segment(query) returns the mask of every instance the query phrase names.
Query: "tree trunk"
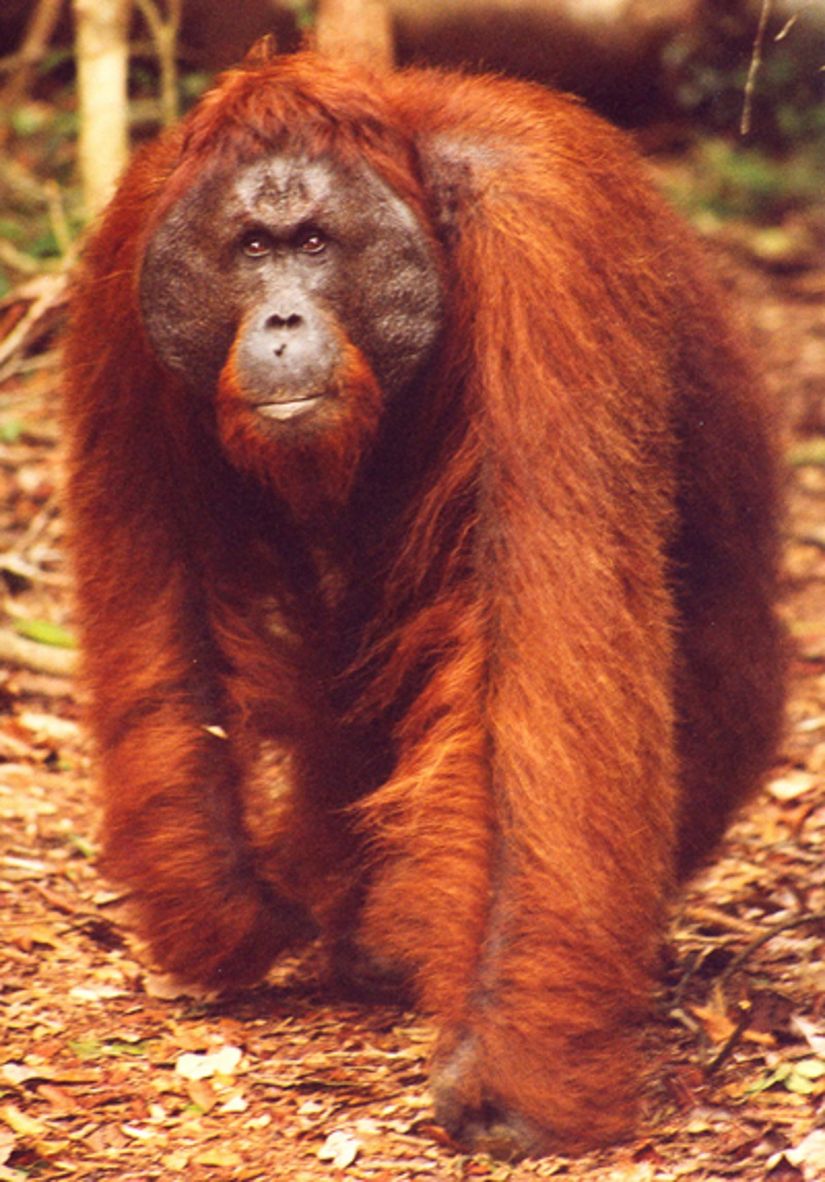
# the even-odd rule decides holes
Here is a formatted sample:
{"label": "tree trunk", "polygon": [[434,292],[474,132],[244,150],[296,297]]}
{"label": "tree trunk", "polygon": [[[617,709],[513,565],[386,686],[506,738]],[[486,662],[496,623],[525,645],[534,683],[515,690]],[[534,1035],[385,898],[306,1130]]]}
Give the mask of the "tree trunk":
{"label": "tree trunk", "polygon": [[365,65],[378,70],[391,68],[394,56],[392,30],[389,12],[385,0],[320,0],[316,25],[316,43],[319,51],[329,56]]}
{"label": "tree trunk", "polygon": [[132,0],[73,0],[79,119],[79,166],[86,210],[92,216],[106,203],[128,156],[127,76],[128,70],[128,21]]}

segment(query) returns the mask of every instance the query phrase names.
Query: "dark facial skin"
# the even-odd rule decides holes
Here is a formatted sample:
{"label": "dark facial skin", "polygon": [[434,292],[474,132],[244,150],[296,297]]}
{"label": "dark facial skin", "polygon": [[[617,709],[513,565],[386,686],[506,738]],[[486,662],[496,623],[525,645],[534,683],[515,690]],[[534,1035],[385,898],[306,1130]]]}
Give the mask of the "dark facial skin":
{"label": "dark facial skin", "polygon": [[170,211],[149,240],[141,276],[141,298],[145,328],[159,359],[201,393],[212,394],[232,348],[234,377],[251,403],[266,417],[280,422],[307,415],[331,393],[347,339],[365,355],[387,397],[408,387],[432,349],[441,321],[441,283],[431,243],[412,211],[370,169],[286,156],[269,156],[230,176],[211,177],[194,187]]}

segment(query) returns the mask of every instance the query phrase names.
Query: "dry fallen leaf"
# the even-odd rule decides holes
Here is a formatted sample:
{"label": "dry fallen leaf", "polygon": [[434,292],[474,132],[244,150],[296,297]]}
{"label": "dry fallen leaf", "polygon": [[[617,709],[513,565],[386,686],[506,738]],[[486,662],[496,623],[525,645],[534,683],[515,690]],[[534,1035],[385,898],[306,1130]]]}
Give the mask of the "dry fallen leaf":
{"label": "dry fallen leaf", "polygon": [[195,1079],[188,1082],[186,1091],[191,1101],[204,1113],[209,1113],[216,1105],[218,1097],[211,1083],[206,1079]]}
{"label": "dry fallen leaf", "polygon": [[794,1166],[801,1168],[806,1182],[820,1182],[825,1176],[825,1130],[815,1129],[805,1137],[799,1145],[794,1148],[785,1151],[784,1156]]}
{"label": "dry fallen leaf", "polygon": [[39,1121],[31,1117],[13,1105],[5,1105],[0,1111],[0,1116],[13,1131],[20,1136],[31,1138],[36,1140],[45,1137],[47,1133],[46,1126]]}
{"label": "dry fallen leaf", "polygon": [[715,986],[706,1005],[694,1005],[690,1007],[691,1014],[698,1019],[706,1036],[715,1045],[725,1044],[734,1033],[737,1023],[729,1017],[727,1002],[723,991],[719,986]]}
{"label": "dry fallen leaf", "polygon": [[356,1161],[360,1148],[360,1143],[356,1137],[342,1130],[336,1130],[329,1135],[324,1143],[318,1150],[317,1155],[319,1160],[331,1163],[335,1169],[346,1169]]}
{"label": "dry fallen leaf", "polygon": [[233,1076],[237,1070],[242,1058],[242,1052],[238,1047],[224,1046],[214,1052],[186,1052],[179,1057],[176,1064],[176,1071],[182,1078],[192,1081],[209,1079],[215,1076]]}
{"label": "dry fallen leaf", "polygon": [[143,976],[143,984],[144,990],[148,997],[160,1000],[170,1001],[186,997],[196,996],[199,991],[194,990],[167,974],[148,972]]}
{"label": "dry fallen leaf", "polygon": [[796,799],[816,786],[817,782],[816,777],[805,771],[793,769],[784,775],[769,782],[766,789],[776,800],[787,802]]}
{"label": "dry fallen leaf", "polygon": [[218,1146],[214,1146],[195,1154],[191,1160],[194,1164],[228,1169],[239,1168],[244,1163],[240,1155],[230,1149]]}
{"label": "dry fallen leaf", "polygon": [[16,1139],[12,1132],[6,1129],[0,1129],[0,1166],[4,1166],[9,1160],[16,1147]]}
{"label": "dry fallen leaf", "polygon": [[791,1017],[791,1028],[803,1037],[812,1051],[817,1055],[825,1059],[825,1028],[810,1021],[799,1015]]}

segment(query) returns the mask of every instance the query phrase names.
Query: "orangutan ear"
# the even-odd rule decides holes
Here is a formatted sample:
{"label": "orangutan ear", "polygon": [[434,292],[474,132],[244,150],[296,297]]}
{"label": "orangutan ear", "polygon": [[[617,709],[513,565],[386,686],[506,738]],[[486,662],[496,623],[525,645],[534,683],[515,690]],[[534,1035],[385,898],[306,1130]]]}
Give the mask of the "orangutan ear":
{"label": "orangutan ear", "polygon": [[274,34],[270,32],[257,39],[250,47],[242,61],[242,65],[251,70],[266,66],[277,57],[278,53],[277,41]]}
{"label": "orangutan ear", "polygon": [[422,137],[418,144],[419,157],[425,188],[429,197],[433,223],[440,236],[448,243],[456,236],[467,219],[484,199],[486,191],[499,180],[507,166],[508,151],[505,146],[493,142],[487,137],[441,132]]}

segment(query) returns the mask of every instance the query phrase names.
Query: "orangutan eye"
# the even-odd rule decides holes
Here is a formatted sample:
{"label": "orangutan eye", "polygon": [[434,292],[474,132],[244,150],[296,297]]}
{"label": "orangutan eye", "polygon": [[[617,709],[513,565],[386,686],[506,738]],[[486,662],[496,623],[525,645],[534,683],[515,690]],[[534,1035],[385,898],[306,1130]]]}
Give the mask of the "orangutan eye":
{"label": "orangutan eye", "polygon": [[256,259],[264,257],[270,253],[271,249],[271,242],[268,236],[264,233],[260,231],[250,231],[245,234],[241,240],[241,249],[246,256],[250,258]]}
{"label": "orangutan eye", "polygon": [[317,254],[321,253],[326,249],[327,241],[325,237],[321,232],[314,228],[302,230],[297,238],[297,243],[298,247],[302,252],[310,254]]}

